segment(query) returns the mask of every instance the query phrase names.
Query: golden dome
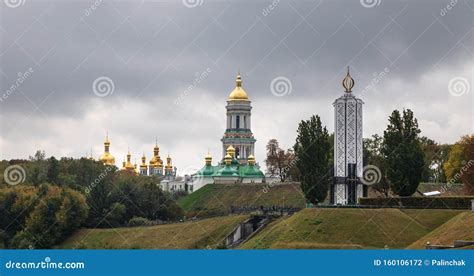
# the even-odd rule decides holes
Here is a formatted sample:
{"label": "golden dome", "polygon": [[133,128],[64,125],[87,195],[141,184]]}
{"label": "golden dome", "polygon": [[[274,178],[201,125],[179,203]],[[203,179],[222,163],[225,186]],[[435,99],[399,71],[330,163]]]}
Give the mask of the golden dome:
{"label": "golden dome", "polygon": [[99,160],[106,165],[115,165],[115,160],[114,156],[112,156],[109,152],[105,152],[100,156]]}
{"label": "golden dome", "polygon": [[345,89],[345,92],[349,93],[352,92],[352,88],[354,87],[355,82],[351,76],[350,75],[349,71],[349,67],[347,67],[347,73],[345,78],[343,79],[342,84]]}
{"label": "golden dome", "polygon": [[252,154],[248,156],[248,164],[250,165],[254,165],[255,163],[255,158]]}
{"label": "golden dome", "polygon": [[237,100],[249,101],[248,96],[246,92],[242,87],[242,80],[240,74],[238,74],[236,80],[236,86],[229,96],[229,101],[239,101]]}
{"label": "golden dome", "polygon": [[230,165],[232,160],[232,159],[231,155],[227,154],[226,155],[224,159],[226,165]]}
{"label": "golden dome", "polygon": [[235,155],[235,148],[231,145],[227,148],[227,152],[226,153],[231,156],[232,159]]}

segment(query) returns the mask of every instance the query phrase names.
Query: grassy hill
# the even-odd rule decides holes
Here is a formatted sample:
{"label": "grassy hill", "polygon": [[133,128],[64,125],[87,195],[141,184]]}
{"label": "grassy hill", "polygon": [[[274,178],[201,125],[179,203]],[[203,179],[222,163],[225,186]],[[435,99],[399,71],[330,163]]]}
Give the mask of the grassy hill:
{"label": "grassy hill", "polygon": [[455,240],[474,240],[474,212],[462,212],[457,215],[446,222],[431,232],[417,240],[417,241],[411,244],[408,248],[416,249],[417,248],[425,248],[426,242],[430,242],[431,244],[446,245],[452,245]]}
{"label": "grassy hill", "polygon": [[83,229],[74,234],[58,247],[63,248],[113,249],[112,248],[128,249],[132,248],[143,249],[184,249],[207,248],[214,248],[218,247],[226,236],[241,222],[248,218],[248,216],[229,216],[212,218],[190,222],[144,227],[135,227],[104,229]]}
{"label": "grassy hill", "polygon": [[459,213],[455,211],[437,210],[411,210],[401,211],[397,209],[356,209],[333,208],[329,209],[305,209],[289,217],[283,217],[273,222],[254,237],[241,246],[241,248],[359,248],[382,248],[386,245],[390,248],[404,248],[429,233],[437,226]]}
{"label": "grassy hill", "polygon": [[259,184],[231,184],[227,185],[219,184],[209,184],[194,192],[180,199],[177,203],[191,216],[199,216],[224,215],[228,213],[231,206],[274,206],[305,207],[306,201],[299,185],[295,184],[276,185],[271,187]]}

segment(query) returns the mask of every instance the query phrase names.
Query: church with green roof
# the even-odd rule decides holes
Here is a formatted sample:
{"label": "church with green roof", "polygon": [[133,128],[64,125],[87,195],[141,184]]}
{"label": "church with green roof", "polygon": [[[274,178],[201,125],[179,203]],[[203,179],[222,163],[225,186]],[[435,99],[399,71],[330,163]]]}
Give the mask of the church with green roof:
{"label": "church with green roof", "polygon": [[214,166],[212,164],[212,157],[209,153],[205,158],[205,165],[198,171],[192,175],[189,183],[191,192],[197,190],[207,184],[223,184],[246,183],[265,183],[265,176],[256,162],[254,155],[254,146],[256,141],[251,130],[251,103],[246,92],[242,86],[242,80],[240,74],[236,77],[236,85],[234,89],[230,94],[226,105],[227,125],[226,130],[222,139],[222,157],[221,162]]}

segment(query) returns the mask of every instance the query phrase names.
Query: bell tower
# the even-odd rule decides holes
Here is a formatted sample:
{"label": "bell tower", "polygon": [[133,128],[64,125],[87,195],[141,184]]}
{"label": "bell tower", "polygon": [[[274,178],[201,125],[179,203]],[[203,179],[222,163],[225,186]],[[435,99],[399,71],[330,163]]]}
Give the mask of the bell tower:
{"label": "bell tower", "polygon": [[226,151],[229,146],[233,146],[235,149],[235,157],[242,165],[247,163],[248,156],[254,155],[254,145],[256,141],[251,130],[251,103],[246,92],[242,86],[242,80],[239,72],[236,78],[236,85],[234,89],[230,94],[228,99],[226,108],[227,122],[226,130],[222,139],[222,160],[226,155]]}

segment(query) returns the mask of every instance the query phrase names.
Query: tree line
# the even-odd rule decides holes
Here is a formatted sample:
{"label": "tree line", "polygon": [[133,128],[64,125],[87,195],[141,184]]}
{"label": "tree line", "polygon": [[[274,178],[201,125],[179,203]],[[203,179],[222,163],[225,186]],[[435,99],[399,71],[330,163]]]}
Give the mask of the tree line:
{"label": "tree line", "polygon": [[3,171],[13,165],[19,165],[26,172],[24,182],[14,186],[8,184],[4,174],[0,176],[0,247],[13,248],[48,248],[60,242],[73,232],[82,227],[90,228],[127,226],[131,222],[144,221],[145,223],[153,221],[175,221],[183,218],[183,211],[176,203],[174,195],[163,191],[158,185],[161,179],[157,177],[147,177],[117,170],[116,166],[106,166],[99,162],[86,158],[77,159],[63,158],[59,160],[54,157],[46,158],[44,152],[38,151],[34,156],[30,156],[29,160],[13,160],[0,162],[0,167]]}
{"label": "tree line", "polygon": [[[370,187],[381,196],[410,196],[417,192],[420,182],[448,183],[463,183],[465,195],[474,195],[474,134],[464,136],[455,145],[439,144],[426,136],[420,136],[421,130],[411,109],[400,111],[395,109],[388,118],[388,124],[382,136],[376,134],[369,138],[363,139],[363,153],[364,167],[368,165],[377,167],[381,171],[376,183]],[[275,138],[268,141],[267,148],[267,157],[265,161],[268,175],[276,177],[281,181],[298,181],[308,201],[312,203],[322,202],[326,199],[334,174],[334,134],[328,133],[327,128],[323,126],[318,115],[313,115],[310,119],[301,121],[298,126],[296,141],[292,148],[285,150],[279,147],[279,143]]]}

